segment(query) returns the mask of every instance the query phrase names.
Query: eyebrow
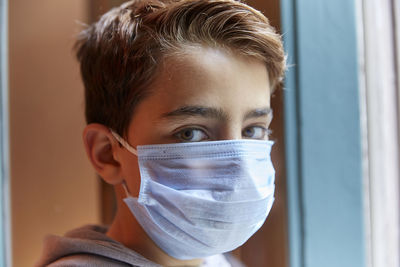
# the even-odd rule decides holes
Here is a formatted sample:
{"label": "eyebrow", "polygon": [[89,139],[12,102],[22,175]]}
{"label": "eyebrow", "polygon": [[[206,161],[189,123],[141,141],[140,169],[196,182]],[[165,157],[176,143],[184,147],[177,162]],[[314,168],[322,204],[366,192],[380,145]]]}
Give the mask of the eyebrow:
{"label": "eyebrow", "polygon": [[[184,106],[172,111],[162,114],[162,118],[174,117],[191,116],[199,116],[209,118],[215,118],[221,120],[227,120],[229,116],[222,109],[218,108],[209,107],[201,106]],[[245,114],[244,119],[264,117],[271,115],[272,117],[272,109],[268,107],[266,108],[262,108],[256,109],[249,111]]]}
{"label": "eyebrow", "polygon": [[222,109],[218,108],[199,106],[184,106],[175,110],[163,114],[162,117],[170,117],[191,116],[198,116],[210,118],[216,118],[222,120],[227,119],[228,116]]}
{"label": "eyebrow", "polygon": [[272,118],[273,114],[272,109],[268,107],[264,108],[256,109],[250,111],[245,114],[244,119],[257,118],[271,116]]}

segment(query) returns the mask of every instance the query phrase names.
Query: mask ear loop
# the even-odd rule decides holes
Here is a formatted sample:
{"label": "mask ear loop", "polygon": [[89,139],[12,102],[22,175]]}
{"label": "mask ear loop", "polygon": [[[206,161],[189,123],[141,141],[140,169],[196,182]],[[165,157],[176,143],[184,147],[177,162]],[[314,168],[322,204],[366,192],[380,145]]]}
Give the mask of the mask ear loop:
{"label": "mask ear loop", "polygon": [[138,156],[137,150],[134,148],[119,135],[111,129],[110,128],[111,133],[118,142],[126,149],[133,154],[137,156]]}
{"label": "mask ear loop", "polygon": [[[135,149],[119,135],[110,128],[111,129],[109,129],[114,138],[126,149],[133,154],[137,156],[137,150]],[[124,190],[127,197],[132,197],[132,196],[129,191],[125,180],[122,181],[122,186]]]}
{"label": "mask ear loop", "polygon": [[129,191],[125,180],[123,180],[122,185],[123,188],[127,197],[133,197],[130,193]]}

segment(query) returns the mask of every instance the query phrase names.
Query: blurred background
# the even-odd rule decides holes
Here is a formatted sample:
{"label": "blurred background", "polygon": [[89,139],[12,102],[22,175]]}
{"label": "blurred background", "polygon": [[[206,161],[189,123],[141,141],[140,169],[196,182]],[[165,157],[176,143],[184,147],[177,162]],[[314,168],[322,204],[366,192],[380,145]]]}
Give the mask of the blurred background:
{"label": "blurred background", "polygon": [[18,1],[9,1],[9,71],[10,165],[12,266],[32,266],[40,255],[44,236],[49,233],[62,234],[67,230],[86,223],[96,223],[100,222],[99,186],[84,151],[81,135],[84,125],[83,89],[78,67],[72,48],[77,34],[81,28],[80,23],[88,22],[89,6],[87,1],[74,0],[70,1]]}
{"label": "blurred background", "polygon": [[[399,89],[400,43],[399,2],[395,0],[336,0],[248,0],[247,3],[263,12],[283,35],[289,66],[284,88],[277,91],[272,100],[274,118],[272,128],[274,141],[273,160],[277,171],[275,204],[267,221],[259,232],[233,254],[249,266],[284,267],[400,267],[399,205],[400,97]],[[0,202],[3,216],[0,225],[0,266],[32,266],[40,256],[43,238],[48,234],[62,235],[67,231],[88,223],[109,224],[114,214],[114,202],[112,188],[101,182],[94,172],[85,154],[81,136],[85,124],[84,119],[83,86],[80,78],[79,69],[72,47],[83,24],[92,22],[112,7],[125,1],[120,0],[10,1],[0,0],[1,90],[1,194]]]}

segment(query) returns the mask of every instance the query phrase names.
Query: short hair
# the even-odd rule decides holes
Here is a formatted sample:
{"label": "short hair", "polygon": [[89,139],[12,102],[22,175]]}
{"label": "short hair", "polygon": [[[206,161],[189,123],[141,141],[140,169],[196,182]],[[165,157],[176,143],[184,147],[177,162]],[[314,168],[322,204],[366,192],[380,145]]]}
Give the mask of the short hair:
{"label": "short hair", "polygon": [[281,82],[285,69],[285,56],[282,44],[281,37],[269,23],[268,19],[260,12],[239,1],[226,0],[133,0],[112,9],[101,17],[99,21],[89,26],[81,32],[76,43],[77,57],[80,62],[81,73],[85,89],[85,113],[87,123],[101,123],[125,137],[134,111],[138,103],[149,94],[149,88],[164,58],[168,55],[177,55],[186,48],[201,46],[230,50],[245,56],[262,60],[266,65],[272,89]]}

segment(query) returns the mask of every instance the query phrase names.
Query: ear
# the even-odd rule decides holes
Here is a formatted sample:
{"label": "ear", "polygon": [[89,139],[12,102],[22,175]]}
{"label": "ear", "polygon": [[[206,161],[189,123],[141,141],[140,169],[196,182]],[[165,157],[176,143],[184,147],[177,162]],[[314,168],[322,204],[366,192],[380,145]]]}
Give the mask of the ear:
{"label": "ear", "polygon": [[121,173],[121,169],[120,164],[117,157],[117,151],[119,148],[119,144],[112,135],[109,129],[105,126],[101,124],[94,123],[86,126],[83,132],[83,139],[86,152],[90,161],[98,174],[108,183],[114,185],[122,183],[123,179]]}

